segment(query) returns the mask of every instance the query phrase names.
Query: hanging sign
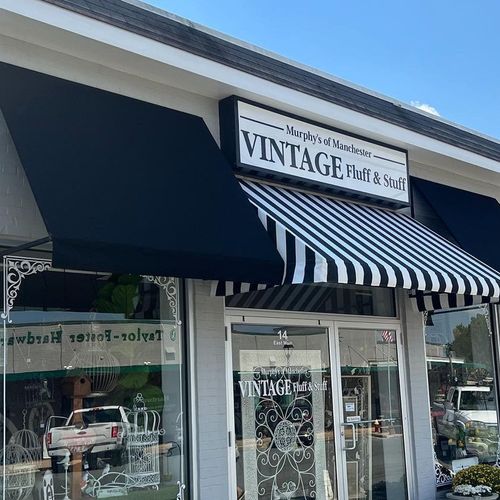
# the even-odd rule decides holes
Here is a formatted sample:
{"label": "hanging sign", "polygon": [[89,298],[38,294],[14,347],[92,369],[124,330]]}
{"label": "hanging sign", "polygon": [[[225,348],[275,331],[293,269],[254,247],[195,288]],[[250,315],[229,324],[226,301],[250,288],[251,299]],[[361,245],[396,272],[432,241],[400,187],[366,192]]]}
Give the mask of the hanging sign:
{"label": "hanging sign", "polygon": [[267,108],[262,107],[235,97],[231,97],[220,102],[221,130],[221,145],[236,169],[256,175],[262,175],[291,183],[295,183],[348,196],[368,198],[400,206],[409,205],[407,155],[406,151],[348,134],[335,129]]}

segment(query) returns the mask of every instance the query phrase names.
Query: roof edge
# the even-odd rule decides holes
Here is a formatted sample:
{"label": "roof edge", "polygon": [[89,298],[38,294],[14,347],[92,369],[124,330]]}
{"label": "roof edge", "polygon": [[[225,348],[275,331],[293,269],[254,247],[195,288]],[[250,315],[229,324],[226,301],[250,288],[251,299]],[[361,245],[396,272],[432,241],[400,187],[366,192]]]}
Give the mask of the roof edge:
{"label": "roof edge", "polygon": [[406,102],[368,88],[337,76],[330,73],[289,58],[278,53],[253,44],[224,33],[176,14],[154,6],[140,0],[120,0],[122,1],[184,25],[233,44],[283,63],[327,79],[335,83],[343,85],[372,96],[386,101],[398,107],[404,108],[411,112],[416,113],[436,121],[440,122],[490,141],[495,142],[500,146],[500,139],[481,132],[475,129],[470,128],[441,116],[434,115],[418,108]]}

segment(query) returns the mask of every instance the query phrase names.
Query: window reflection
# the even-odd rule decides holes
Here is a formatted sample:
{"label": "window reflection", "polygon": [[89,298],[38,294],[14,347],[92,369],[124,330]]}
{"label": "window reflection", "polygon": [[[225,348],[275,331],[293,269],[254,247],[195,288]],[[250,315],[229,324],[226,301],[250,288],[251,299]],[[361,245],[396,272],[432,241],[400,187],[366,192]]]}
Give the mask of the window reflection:
{"label": "window reflection", "polygon": [[[126,496],[159,489],[164,500],[175,500],[178,490],[177,481],[184,482],[185,458],[183,443],[184,416],[183,407],[183,373],[182,336],[175,310],[164,289],[139,276],[50,271],[25,278],[11,314],[12,323],[8,327],[4,341],[7,361],[6,369],[7,403],[2,420],[7,424],[3,455],[7,500],[26,500],[57,496],[75,499],[87,497]],[[170,279],[171,292],[177,295],[177,283]]]}
{"label": "window reflection", "polygon": [[476,463],[490,463],[496,461],[498,449],[498,427],[497,404],[491,330],[487,306],[445,311],[428,315],[425,330],[429,390],[435,452],[438,460],[453,472]]}

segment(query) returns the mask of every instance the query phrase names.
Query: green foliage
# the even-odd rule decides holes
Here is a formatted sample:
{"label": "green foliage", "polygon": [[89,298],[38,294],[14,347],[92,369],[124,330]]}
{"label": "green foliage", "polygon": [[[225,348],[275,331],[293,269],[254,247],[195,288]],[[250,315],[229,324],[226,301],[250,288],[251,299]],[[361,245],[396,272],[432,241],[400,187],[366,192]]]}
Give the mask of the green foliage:
{"label": "green foliage", "polygon": [[490,487],[494,493],[500,493],[500,469],[491,465],[485,464],[480,464],[478,465],[474,465],[459,471],[453,478],[453,487],[461,485],[469,484],[473,486],[484,485]]}
{"label": "green foliage", "polygon": [[131,275],[112,275],[107,283],[103,287],[99,289],[95,303],[95,308],[98,312],[105,313],[119,313],[124,314],[125,318],[131,317],[135,310],[139,294],[138,285],[141,280],[141,276]]}
{"label": "green foliage", "polygon": [[483,364],[489,368],[491,364],[491,343],[490,334],[487,323],[487,317],[483,314],[478,314],[474,317],[472,317],[470,323],[466,325],[461,324],[456,326],[454,330],[454,342],[450,345],[451,349],[455,351],[457,357],[463,357],[468,363]]}

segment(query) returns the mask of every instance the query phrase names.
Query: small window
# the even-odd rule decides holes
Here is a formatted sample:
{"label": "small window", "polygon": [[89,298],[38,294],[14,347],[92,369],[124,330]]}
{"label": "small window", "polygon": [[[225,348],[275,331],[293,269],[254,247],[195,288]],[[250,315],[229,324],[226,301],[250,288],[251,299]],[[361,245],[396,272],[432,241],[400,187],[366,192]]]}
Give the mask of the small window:
{"label": "small window", "polygon": [[386,288],[354,286],[322,283],[321,284],[299,285],[286,285],[270,288],[266,290],[238,294],[226,298],[226,307],[308,312],[364,315],[373,316],[396,317],[394,290]]}

